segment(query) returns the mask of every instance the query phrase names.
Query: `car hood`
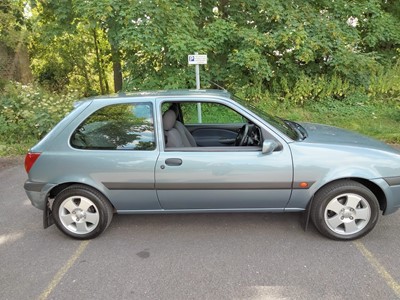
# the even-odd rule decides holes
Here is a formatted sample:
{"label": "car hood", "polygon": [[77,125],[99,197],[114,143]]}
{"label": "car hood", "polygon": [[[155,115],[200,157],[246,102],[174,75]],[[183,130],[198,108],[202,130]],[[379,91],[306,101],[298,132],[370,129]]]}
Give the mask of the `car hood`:
{"label": "car hood", "polygon": [[331,126],[311,123],[298,123],[304,127],[308,134],[308,137],[303,141],[306,143],[317,143],[322,144],[352,146],[354,147],[369,148],[400,154],[400,152],[395,149],[384,143],[369,137],[347,130]]}

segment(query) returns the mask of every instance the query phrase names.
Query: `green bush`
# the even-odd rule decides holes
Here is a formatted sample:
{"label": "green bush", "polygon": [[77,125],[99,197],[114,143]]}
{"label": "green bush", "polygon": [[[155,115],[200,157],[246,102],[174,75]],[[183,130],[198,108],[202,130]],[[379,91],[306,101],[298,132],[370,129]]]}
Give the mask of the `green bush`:
{"label": "green bush", "polygon": [[4,145],[26,144],[27,142],[31,144],[43,137],[46,133],[72,109],[73,102],[79,97],[76,92],[72,91],[68,94],[60,95],[48,92],[36,85],[24,85],[14,82],[10,82],[4,85],[3,90],[0,96],[0,143],[4,153]]}

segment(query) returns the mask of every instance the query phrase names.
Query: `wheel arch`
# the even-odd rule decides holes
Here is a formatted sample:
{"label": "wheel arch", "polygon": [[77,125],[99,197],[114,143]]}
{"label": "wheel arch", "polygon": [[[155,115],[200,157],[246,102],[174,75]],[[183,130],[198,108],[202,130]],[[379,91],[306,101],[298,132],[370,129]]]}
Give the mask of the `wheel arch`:
{"label": "wheel arch", "polygon": [[385,211],[387,205],[387,201],[386,196],[382,188],[373,182],[367,179],[358,177],[344,177],[346,178],[341,178],[330,181],[319,187],[315,192],[313,197],[322,189],[327,186],[335,182],[338,182],[346,180],[351,180],[359,183],[363,185],[367,188],[374,194],[378,201],[379,205],[381,211]]}
{"label": "wheel arch", "polygon": [[79,185],[87,187],[91,189],[93,189],[104,196],[110,204],[115,212],[115,208],[113,204],[110,200],[108,196],[101,190],[91,185],[79,182],[64,182],[66,183],[61,183],[55,186],[49,191],[48,195],[48,199],[54,199],[60,192],[73,185]]}

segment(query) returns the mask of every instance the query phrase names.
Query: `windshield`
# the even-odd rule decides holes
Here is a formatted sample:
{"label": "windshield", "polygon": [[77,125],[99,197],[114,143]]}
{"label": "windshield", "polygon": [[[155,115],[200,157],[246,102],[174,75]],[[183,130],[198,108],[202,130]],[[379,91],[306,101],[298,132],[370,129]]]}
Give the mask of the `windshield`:
{"label": "windshield", "polygon": [[254,106],[247,101],[241,99],[236,96],[233,96],[233,99],[237,102],[265,120],[267,122],[276,128],[289,137],[294,140],[299,140],[300,137],[298,131],[290,125],[290,122],[288,122],[278,117],[274,116],[273,116],[258,108]]}

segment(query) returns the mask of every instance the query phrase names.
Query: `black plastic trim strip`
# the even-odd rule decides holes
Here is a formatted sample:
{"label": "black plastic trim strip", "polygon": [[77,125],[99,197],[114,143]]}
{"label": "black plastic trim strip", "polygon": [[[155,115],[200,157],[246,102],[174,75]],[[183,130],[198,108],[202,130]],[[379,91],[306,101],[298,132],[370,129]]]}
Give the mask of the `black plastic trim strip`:
{"label": "black plastic trim strip", "polygon": [[140,183],[120,182],[102,182],[104,186],[110,190],[150,190],[154,189],[154,183]]}
{"label": "black plastic trim strip", "polygon": [[157,183],[155,187],[159,190],[232,190],[255,189],[291,189],[291,182],[280,182],[268,183],[270,182],[243,183],[239,182],[235,183],[214,183],[210,182],[204,183],[185,183],[179,182],[181,183]]}
{"label": "black plastic trim strip", "polygon": [[396,176],[398,177],[389,177],[383,178],[388,184],[389,186],[393,186],[400,185],[400,176]]}
{"label": "black plastic trim strip", "polygon": [[210,182],[204,183],[192,183],[194,182],[186,183],[182,182],[176,183],[158,183],[155,185],[152,183],[138,183],[116,182],[102,182],[109,190],[150,190],[154,189],[163,190],[243,190],[247,189],[252,190],[268,190],[301,189],[305,190],[310,188],[314,182],[308,182],[306,187],[301,186],[301,182],[297,182],[293,183],[293,187],[291,182],[253,182],[243,183],[239,182],[235,183],[214,183]]}
{"label": "black plastic trim strip", "polygon": [[27,191],[36,192],[41,192],[43,187],[47,184],[46,183],[38,182],[26,181],[24,185],[24,189]]}

